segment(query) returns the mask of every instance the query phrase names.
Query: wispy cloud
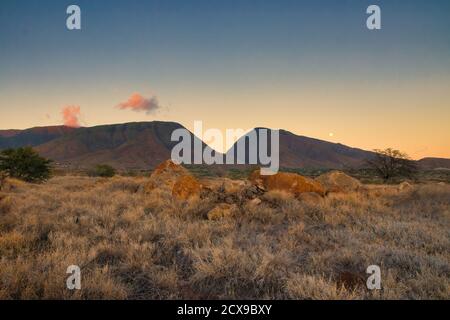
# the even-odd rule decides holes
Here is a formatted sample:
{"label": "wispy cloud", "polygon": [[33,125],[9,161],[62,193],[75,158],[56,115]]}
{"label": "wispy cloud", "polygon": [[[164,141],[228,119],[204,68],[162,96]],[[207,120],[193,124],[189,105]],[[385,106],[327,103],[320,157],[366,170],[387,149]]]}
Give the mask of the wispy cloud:
{"label": "wispy cloud", "polygon": [[128,99],[127,101],[121,103],[117,106],[119,109],[126,110],[128,109],[137,112],[145,112],[149,114],[161,108],[158,100],[156,96],[153,96],[149,98],[144,98],[141,94],[137,93],[133,93]]}
{"label": "wispy cloud", "polygon": [[79,117],[81,113],[80,106],[71,105],[67,105],[69,106],[65,106],[62,110],[61,113],[63,117],[63,122],[65,126],[72,127],[76,127],[74,128],[80,127],[79,118]]}

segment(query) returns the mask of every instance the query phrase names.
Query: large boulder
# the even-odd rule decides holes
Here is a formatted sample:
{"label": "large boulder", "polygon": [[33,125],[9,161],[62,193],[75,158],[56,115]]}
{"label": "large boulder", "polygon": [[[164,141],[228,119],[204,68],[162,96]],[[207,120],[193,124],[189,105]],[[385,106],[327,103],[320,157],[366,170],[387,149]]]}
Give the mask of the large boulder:
{"label": "large boulder", "polygon": [[325,190],[321,183],[312,179],[293,173],[283,172],[279,172],[273,175],[261,175],[260,170],[256,170],[251,174],[249,180],[260,188],[269,191],[275,190],[284,191],[293,194],[294,196],[298,196],[303,193],[312,192],[316,193],[322,196],[325,195]]}
{"label": "large boulder", "polygon": [[345,193],[347,192],[356,191],[362,187],[361,183],[356,179],[340,171],[332,171],[321,175],[314,180],[319,181],[325,188],[327,192],[341,192]]}
{"label": "large boulder", "polygon": [[161,189],[168,189],[171,191],[177,179],[181,177],[189,174],[189,172],[183,167],[174,163],[170,160],[166,160],[155,168],[150,177],[149,181],[145,184],[144,188],[145,192],[150,192],[156,188]]}
{"label": "large boulder", "polygon": [[152,173],[151,177],[177,177],[186,175],[190,174],[188,170],[182,166],[178,164],[176,164],[171,160],[166,160],[157,166]]}
{"label": "large boulder", "polygon": [[178,178],[175,182],[172,188],[172,195],[176,198],[182,200],[186,200],[196,198],[200,196],[202,186],[197,179],[190,175],[186,175]]}
{"label": "large boulder", "polygon": [[186,200],[192,197],[199,197],[201,189],[201,184],[195,177],[190,174],[188,170],[170,160],[167,160],[159,165],[153,172],[144,187],[144,192],[149,193],[156,189],[166,191],[176,198],[182,200]]}

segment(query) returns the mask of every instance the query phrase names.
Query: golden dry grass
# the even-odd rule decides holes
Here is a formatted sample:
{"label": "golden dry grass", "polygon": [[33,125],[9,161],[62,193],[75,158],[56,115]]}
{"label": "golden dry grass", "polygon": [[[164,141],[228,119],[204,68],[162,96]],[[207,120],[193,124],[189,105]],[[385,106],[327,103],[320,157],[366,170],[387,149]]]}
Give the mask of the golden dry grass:
{"label": "golden dry grass", "polygon": [[[207,213],[217,205],[216,199],[210,198],[182,203],[173,201],[171,194],[157,189],[148,195],[143,190],[146,179],[119,177],[109,179],[67,176],[54,178],[41,186],[14,182],[0,192],[0,299],[197,299],[214,298],[266,299],[450,299],[450,186],[434,184],[416,185],[401,191],[396,186],[372,186],[350,194],[331,194],[321,200],[301,201],[281,192],[272,192],[262,196],[260,204],[240,203],[232,216],[212,221],[206,219]],[[382,291],[369,291],[365,286],[367,266],[380,265],[382,273]],[[73,291],[66,289],[66,268],[74,263],[82,268],[82,289]]]}

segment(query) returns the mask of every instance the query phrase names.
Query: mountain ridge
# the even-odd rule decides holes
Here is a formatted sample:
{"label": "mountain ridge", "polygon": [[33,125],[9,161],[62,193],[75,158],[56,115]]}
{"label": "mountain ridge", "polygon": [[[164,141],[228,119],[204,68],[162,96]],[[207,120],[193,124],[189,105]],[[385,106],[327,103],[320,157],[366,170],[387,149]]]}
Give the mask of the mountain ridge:
{"label": "mountain ridge", "polygon": [[[179,142],[170,141],[170,137],[173,130],[185,127],[174,121],[143,121],[75,128],[61,126],[35,127],[23,130],[17,129],[0,130],[0,149],[13,148],[23,146],[32,146],[43,156],[53,160],[59,164],[71,167],[89,167],[99,163],[106,163],[123,169],[146,169],[151,168],[170,157],[172,148]],[[295,134],[286,130],[280,129],[279,151],[280,159],[280,167],[293,168],[309,168],[340,169],[361,167],[367,159],[373,156],[373,152],[315,138]],[[416,161],[420,167],[426,169],[445,168],[450,170],[450,159],[427,157]],[[235,149],[239,141],[246,138],[253,130],[237,141],[224,155]],[[190,132],[192,140],[199,139]],[[254,131],[268,128],[256,127]],[[248,145],[246,145],[246,154],[248,154]],[[205,144],[201,142],[204,149]]]}
{"label": "mountain ridge", "polygon": [[54,126],[34,127],[22,130],[18,129],[14,129],[0,130],[0,149],[13,148],[24,146],[31,146],[33,147],[47,142],[71,132],[78,129],[61,125],[59,126]]}

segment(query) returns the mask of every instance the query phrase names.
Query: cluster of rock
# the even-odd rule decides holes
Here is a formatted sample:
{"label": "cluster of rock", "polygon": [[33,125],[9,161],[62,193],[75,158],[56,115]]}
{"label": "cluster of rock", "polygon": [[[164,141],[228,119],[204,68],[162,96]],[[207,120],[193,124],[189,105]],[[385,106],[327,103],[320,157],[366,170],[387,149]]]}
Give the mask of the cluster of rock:
{"label": "cluster of rock", "polygon": [[339,171],[333,171],[320,176],[315,179],[308,178],[295,173],[281,172],[269,176],[260,174],[260,170],[253,171],[248,180],[233,180],[225,178],[219,179],[206,179],[200,180],[195,177],[185,168],[168,160],[159,165],[153,172],[144,188],[145,192],[151,192],[155,189],[164,189],[172,195],[174,200],[185,201],[189,200],[207,198],[218,204],[207,215],[209,219],[214,220],[233,215],[239,207],[245,204],[258,205],[261,201],[260,196],[269,191],[280,191],[291,195],[302,201],[318,201],[330,192],[349,192],[358,190],[362,185],[359,181]]}

